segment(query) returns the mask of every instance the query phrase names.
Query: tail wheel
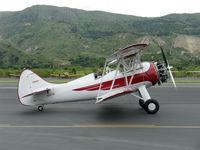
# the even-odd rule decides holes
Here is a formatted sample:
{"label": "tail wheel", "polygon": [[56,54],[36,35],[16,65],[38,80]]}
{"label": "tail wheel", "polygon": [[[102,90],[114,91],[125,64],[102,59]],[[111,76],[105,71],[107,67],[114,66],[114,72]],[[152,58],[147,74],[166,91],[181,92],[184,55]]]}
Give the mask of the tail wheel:
{"label": "tail wheel", "polygon": [[38,110],[41,111],[43,111],[44,107],[43,109],[43,106],[38,106]]}
{"label": "tail wheel", "polygon": [[150,99],[146,101],[144,105],[146,106],[144,108],[146,112],[150,114],[154,114],[158,112],[159,110],[159,104],[156,100],[152,99]]}
{"label": "tail wheel", "polygon": [[140,99],[139,100],[139,104],[143,109],[145,107],[145,103],[144,100]]}

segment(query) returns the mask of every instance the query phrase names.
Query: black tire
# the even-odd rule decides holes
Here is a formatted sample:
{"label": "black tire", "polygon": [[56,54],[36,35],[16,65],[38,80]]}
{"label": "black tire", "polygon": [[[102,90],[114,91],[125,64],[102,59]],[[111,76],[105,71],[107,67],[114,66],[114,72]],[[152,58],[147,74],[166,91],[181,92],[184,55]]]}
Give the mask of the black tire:
{"label": "black tire", "polygon": [[152,99],[150,99],[146,101],[145,104],[145,108],[144,108],[147,113],[150,114],[154,114],[158,112],[159,110],[159,104],[156,100]]}
{"label": "black tire", "polygon": [[139,100],[139,104],[143,109],[145,106],[144,100],[140,99]]}
{"label": "black tire", "polygon": [[44,107],[43,109],[43,106],[38,106],[38,111],[43,111]]}

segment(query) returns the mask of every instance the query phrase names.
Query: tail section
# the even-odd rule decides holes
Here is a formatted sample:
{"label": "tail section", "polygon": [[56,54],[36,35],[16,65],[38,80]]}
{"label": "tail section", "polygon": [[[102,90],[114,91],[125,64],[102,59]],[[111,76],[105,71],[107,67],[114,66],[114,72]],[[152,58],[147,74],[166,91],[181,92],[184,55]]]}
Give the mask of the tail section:
{"label": "tail section", "polygon": [[34,97],[34,95],[36,95],[46,92],[44,93],[48,93],[51,90],[52,84],[44,80],[36,74],[30,70],[26,69],[21,73],[21,74],[19,78],[18,85],[18,98],[21,104],[26,105],[34,105],[38,103]]}

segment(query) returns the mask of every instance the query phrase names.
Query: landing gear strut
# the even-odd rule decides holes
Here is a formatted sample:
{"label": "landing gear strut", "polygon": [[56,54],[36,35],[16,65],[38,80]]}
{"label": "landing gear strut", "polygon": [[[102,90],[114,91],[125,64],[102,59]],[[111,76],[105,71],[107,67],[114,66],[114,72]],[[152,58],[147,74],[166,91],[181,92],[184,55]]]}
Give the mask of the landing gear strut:
{"label": "landing gear strut", "polygon": [[44,107],[43,109],[43,106],[39,105],[41,106],[38,106],[38,111],[43,111]]}

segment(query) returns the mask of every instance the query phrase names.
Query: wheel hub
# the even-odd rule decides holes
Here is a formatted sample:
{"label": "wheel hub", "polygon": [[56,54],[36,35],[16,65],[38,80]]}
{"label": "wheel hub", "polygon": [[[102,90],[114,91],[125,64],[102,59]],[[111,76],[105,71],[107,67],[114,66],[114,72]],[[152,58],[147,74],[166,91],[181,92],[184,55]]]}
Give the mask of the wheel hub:
{"label": "wheel hub", "polygon": [[148,109],[152,111],[156,109],[156,105],[154,103],[150,103],[148,106]]}

